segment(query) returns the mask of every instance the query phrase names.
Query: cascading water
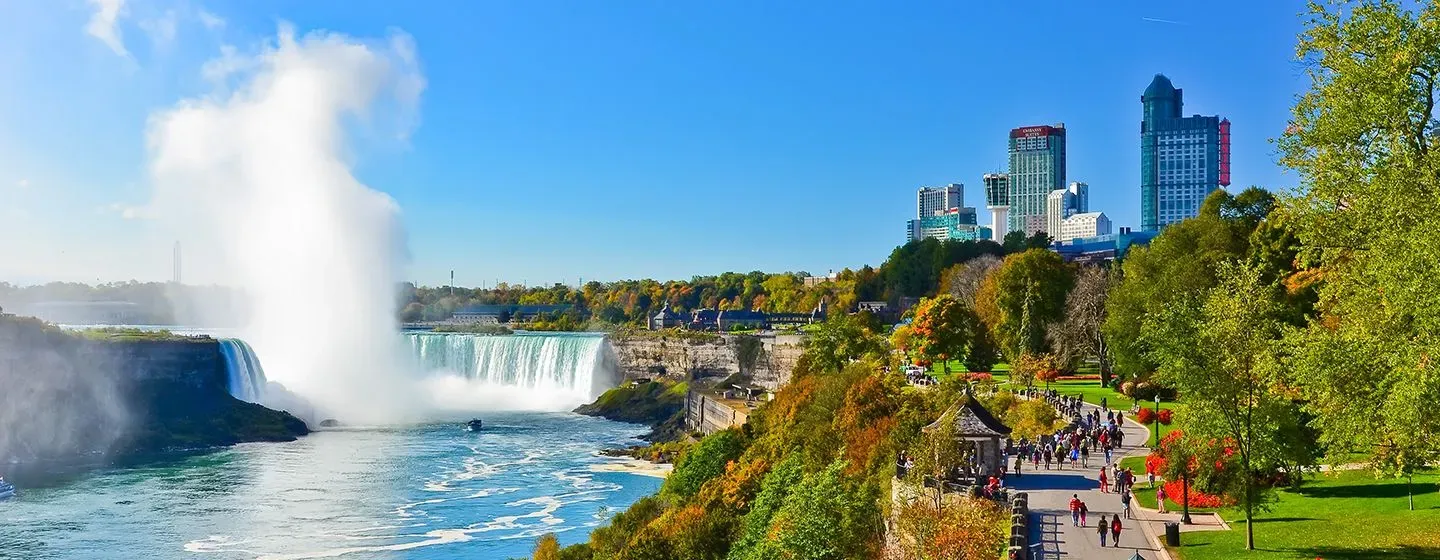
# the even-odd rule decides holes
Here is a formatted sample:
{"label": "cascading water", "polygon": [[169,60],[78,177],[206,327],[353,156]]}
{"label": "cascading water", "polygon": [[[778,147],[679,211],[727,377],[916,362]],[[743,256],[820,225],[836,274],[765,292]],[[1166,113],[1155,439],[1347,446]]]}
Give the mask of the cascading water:
{"label": "cascading water", "polygon": [[225,360],[228,377],[228,387],[230,395],[242,401],[254,403],[264,403],[268,382],[260,362],[250,345],[243,340],[232,338],[219,339],[220,348]]}
{"label": "cascading water", "polygon": [[577,334],[523,334],[492,336],[457,333],[405,333],[414,358],[424,370],[449,375],[434,380],[433,392],[441,408],[567,409],[586,402],[614,383],[611,350],[604,336]]}

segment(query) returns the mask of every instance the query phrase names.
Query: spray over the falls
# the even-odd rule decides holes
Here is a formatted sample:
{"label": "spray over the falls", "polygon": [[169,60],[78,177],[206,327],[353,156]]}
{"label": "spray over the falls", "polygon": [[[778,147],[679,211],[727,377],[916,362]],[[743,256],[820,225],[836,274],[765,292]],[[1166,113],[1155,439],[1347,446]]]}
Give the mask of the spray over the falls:
{"label": "spray over the falls", "polygon": [[206,77],[218,85],[212,94],[187,100],[151,116],[149,127],[150,168],[155,194],[148,209],[190,247],[186,265],[211,281],[241,288],[249,305],[239,334],[263,358],[266,375],[303,397],[324,415],[355,423],[386,423],[413,420],[424,400],[395,338],[394,299],[404,257],[404,238],[395,201],[359,182],[351,173],[349,133],[395,120],[404,136],[423,84],[410,37],[400,33],[383,42],[367,42],[321,31],[298,37],[288,25],[282,25],[275,43],[248,57],[231,50],[205,66]]}

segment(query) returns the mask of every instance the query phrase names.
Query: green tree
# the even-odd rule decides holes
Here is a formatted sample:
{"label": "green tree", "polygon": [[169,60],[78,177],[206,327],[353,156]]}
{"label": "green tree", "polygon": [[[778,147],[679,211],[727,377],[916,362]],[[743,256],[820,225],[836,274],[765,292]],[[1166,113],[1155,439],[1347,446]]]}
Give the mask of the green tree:
{"label": "green tree", "polygon": [[1187,436],[1219,439],[1238,456],[1233,484],[1218,485],[1218,490],[1235,500],[1243,509],[1246,521],[1246,549],[1254,550],[1253,516],[1256,510],[1263,507],[1268,496],[1257,480],[1260,474],[1276,471],[1290,446],[1304,443],[1290,440],[1282,428],[1296,424],[1297,406],[1274,391],[1280,382],[1272,348],[1279,339],[1282,326],[1276,288],[1261,281],[1259,271],[1236,264],[1221,266],[1221,282],[1205,296],[1152,317],[1146,324],[1146,340],[1152,352],[1151,357],[1159,366],[1158,379],[1185,394],[1186,412],[1181,418]]}
{"label": "green tree", "polygon": [[1046,325],[1063,317],[1065,299],[1073,284],[1073,275],[1070,267],[1054,252],[1043,249],[1032,249],[1008,257],[994,275],[994,306],[998,314],[995,323],[990,326],[1006,357],[1014,359],[1025,353],[1041,353],[1047,350],[1045,338]]}
{"label": "green tree", "polygon": [[969,372],[990,372],[1000,358],[999,351],[987,329],[982,325],[977,324],[967,350],[964,365]]}
{"label": "green tree", "polygon": [[703,484],[723,473],[727,464],[739,456],[744,449],[744,437],[736,429],[728,429],[708,435],[695,446],[681,456],[662,487],[662,493],[685,497],[696,495]]}
{"label": "green tree", "polygon": [[1009,231],[1004,237],[1002,243],[1003,250],[1007,254],[1017,253],[1022,252],[1027,249],[1026,244],[1027,239],[1024,231]]}
{"label": "green tree", "polygon": [[837,372],[850,362],[868,354],[884,356],[886,341],[871,329],[864,318],[856,315],[835,314],[816,326],[805,340],[806,352],[813,364],[824,371]]}
{"label": "green tree", "polygon": [[731,560],[766,560],[755,554],[757,549],[767,538],[773,518],[787,499],[792,489],[799,485],[803,479],[802,462],[798,454],[792,454],[770,471],[764,478],[761,487],[750,510],[744,515],[739,537],[731,549],[727,558]]}
{"label": "green tree", "polygon": [[949,360],[963,357],[976,321],[973,314],[951,295],[944,294],[939,296],[924,299],[918,305],[910,329],[914,336],[917,350],[923,355],[932,360],[937,360],[943,364],[944,373],[949,373]]}
{"label": "green tree", "polygon": [[788,498],[774,516],[768,541],[758,548],[769,558],[785,558],[797,560],[838,560],[876,556],[881,520],[877,494],[872,486],[867,486],[845,476],[845,462],[837,461],[820,471],[807,475],[791,492]]}
{"label": "green tree", "polygon": [[1295,372],[1334,463],[1358,444],[1378,473],[1409,479],[1419,465],[1440,460],[1440,418],[1433,405],[1440,400],[1440,373],[1434,356],[1440,355],[1440,303],[1435,286],[1440,273],[1440,142],[1435,103],[1440,90],[1440,3],[1421,2],[1414,13],[1389,0],[1330,5],[1314,4],[1296,50],[1312,83],[1295,105],[1292,123],[1279,142],[1283,163],[1299,172],[1302,189],[1284,204],[1311,266],[1320,275],[1318,317],[1292,338]]}
{"label": "green tree", "polygon": [[1121,265],[1118,283],[1111,286],[1105,301],[1105,319],[1101,330],[1116,373],[1123,379],[1145,378],[1158,366],[1147,358],[1149,351],[1142,336],[1144,320],[1185,301],[1201,297],[1216,284],[1220,264],[1247,256],[1255,215],[1267,216],[1274,204],[1274,197],[1262,189],[1251,187],[1236,196],[1219,189],[1206,198],[1197,216],[1169,226],[1147,246],[1131,249]]}

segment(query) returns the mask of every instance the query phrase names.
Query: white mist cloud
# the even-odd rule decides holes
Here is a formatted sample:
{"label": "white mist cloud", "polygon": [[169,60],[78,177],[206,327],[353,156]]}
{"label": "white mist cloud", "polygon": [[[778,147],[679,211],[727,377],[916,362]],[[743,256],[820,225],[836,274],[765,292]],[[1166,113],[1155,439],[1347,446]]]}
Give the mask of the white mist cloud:
{"label": "white mist cloud", "polygon": [[396,31],[388,41],[363,41],[335,33],[317,32],[298,37],[289,24],[282,24],[275,41],[246,56],[229,49],[205,67],[205,77],[227,82],[207,96],[187,99],[150,117],[148,139],[154,194],[150,208],[186,245],[188,254],[217,254],[212,274],[245,291],[253,306],[241,336],[254,347],[270,378],[311,400],[321,411],[347,422],[376,423],[408,419],[420,397],[418,384],[405,377],[393,313],[394,289],[402,271],[403,240],[398,207],[390,197],[363,184],[352,175],[346,155],[347,125],[355,121],[411,124],[424,83],[410,37]]}
{"label": "white mist cloud", "polygon": [[22,178],[16,182],[16,186],[21,189],[27,189],[30,185],[30,180]]}
{"label": "white mist cloud", "polygon": [[86,33],[98,39],[118,55],[129,58],[129,54],[123,42],[122,36],[118,26],[118,21],[124,9],[125,0],[89,0],[89,4],[93,7],[94,11],[85,28]]}

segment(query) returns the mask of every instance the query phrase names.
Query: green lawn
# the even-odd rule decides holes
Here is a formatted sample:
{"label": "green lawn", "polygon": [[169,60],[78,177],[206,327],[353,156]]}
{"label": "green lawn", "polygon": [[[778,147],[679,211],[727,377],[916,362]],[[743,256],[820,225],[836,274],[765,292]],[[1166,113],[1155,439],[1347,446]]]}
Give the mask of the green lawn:
{"label": "green lawn", "polygon": [[1242,512],[1229,507],[1220,512],[1233,529],[1229,531],[1183,533],[1181,548],[1175,550],[1183,560],[1259,559],[1392,560],[1440,560],[1440,495],[1437,491],[1440,475],[1433,471],[1415,478],[1415,511],[1407,511],[1406,485],[1403,480],[1390,479],[1376,480],[1370,471],[1344,471],[1333,476],[1323,475],[1311,480],[1299,492],[1281,491],[1271,511],[1257,515],[1255,531],[1256,551],[1244,551],[1245,531]]}

